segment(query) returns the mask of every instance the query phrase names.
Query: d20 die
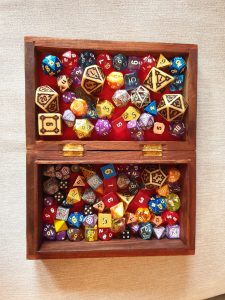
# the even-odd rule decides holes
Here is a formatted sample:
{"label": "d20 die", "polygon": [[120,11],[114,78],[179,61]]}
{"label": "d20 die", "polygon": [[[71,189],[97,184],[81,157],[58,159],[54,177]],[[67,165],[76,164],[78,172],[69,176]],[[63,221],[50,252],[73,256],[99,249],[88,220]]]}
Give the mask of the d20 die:
{"label": "d20 die", "polygon": [[84,239],[84,236],[81,230],[76,228],[69,228],[67,231],[67,235],[69,240],[74,242],[78,242]]}
{"label": "d20 die", "polygon": [[161,226],[159,227],[154,227],[153,229],[153,233],[157,239],[163,239],[161,238],[165,237],[166,233],[166,231],[165,227]]}
{"label": "d20 die", "polygon": [[151,115],[147,113],[142,113],[140,117],[138,122],[141,129],[144,130],[149,130],[154,124],[154,117]]}
{"label": "d20 die", "polygon": [[131,92],[131,101],[136,107],[141,108],[149,104],[150,100],[150,94],[149,92],[144,86],[140,85],[138,87]]}
{"label": "d20 die", "polygon": [[139,70],[140,68],[141,63],[141,59],[139,57],[135,56],[129,56],[128,59],[128,69],[131,70]]}
{"label": "d20 die", "polygon": [[125,218],[122,218],[118,219],[112,219],[112,225],[111,229],[113,233],[119,233],[125,231],[126,227],[126,223]]}
{"label": "d20 die", "polygon": [[178,213],[169,211],[165,211],[164,213],[163,211],[162,218],[164,223],[173,226],[171,225],[175,225],[178,222],[179,218],[179,217]]}
{"label": "d20 die", "polygon": [[137,181],[132,180],[129,185],[128,190],[130,195],[134,195],[137,194],[138,191],[140,187]]}
{"label": "d20 die", "polygon": [[88,226],[92,228],[96,225],[98,218],[96,214],[92,214],[92,215],[85,216],[83,220],[83,224],[84,226]]}
{"label": "d20 die", "polygon": [[158,215],[162,213],[164,210],[165,212],[166,206],[166,199],[164,197],[156,195],[152,195],[148,204],[149,206],[150,212],[151,210],[154,214]]}
{"label": "d20 die", "polygon": [[166,206],[168,210],[173,212],[178,210],[180,207],[181,203],[180,199],[178,195],[173,193],[171,193],[167,196],[166,201]]}
{"label": "d20 die", "polygon": [[56,232],[54,226],[50,224],[45,224],[43,228],[43,232],[42,233],[43,237],[44,237],[49,240],[55,240],[56,236]]}
{"label": "d20 die", "polygon": [[173,82],[174,78],[170,75],[157,68],[153,67],[150,71],[146,77],[144,81],[144,86],[150,90],[154,92],[157,92],[161,90],[166,87],[166,86],[172,82]]}
{"label": "d20 die", "polygon": [[62,54],[61,59],[61,61],[66,68],[71,69],[77,66],[78,62],[78,55],[73,51],[69,50]]}
{"label": "d20 die", "polygon": [[61,206],[60,205],[57,209],[56,215],[56,219],[59,220],[67,221],[69,214],[69,208],[65,208]]}
{"label": "d20 die", "polygon": [[174,57],[171,62],[170,70],[172,74],[178,74],[183,73],[186,67],[186,64],[185,60],[181,57]]}
{"label": "d20 die", "polygon": [[166,180],[167,176],[166,175],[159,166],[157,167],[154,166],[154,167],[145,168],[142,173],[141,176],[143,183],[144,184],[146,188],[151,189],[155,187],[159,187],[163,185]]}
{"label": "d20 die", "polygon": [[66,222],[62,220],[54,220],[54,225],[56,232],[64,231],[68,229]]}
{"label": "d20 die", "polygon": [[119,202],[119,203],[111,207],[110,208],[110,209],[112,216],[113,219],[119,219],[123,217],[125,212],[123,203],[121,202]]}
{"label": "d20 die", "polygon": [[111,125],[109,121],[107,120],[102,119],[98,119],[95,125],[95,129],[96,133],[100,136],[106,136],[110,134],[112,126]]}
{"label": "d20 die", "polygon": [[172,239],[176,239],[180,238],[180,226],[178,225],[171,225],[173,226],[167,225],[166,228],[166,234],[167,238]]}
{"label": "d20 die", "polygon": [[184,114],[188,106],[187,102],[186,102],[181,94],[167,94],[163,95],[162,99],[159,104],[157,110],[160,115],[165,119],[170,122],[176,119]]}
{"label": "d20 die", "polygon": [[128,65],[128,61],[127,57],[123,54],[118,54],[113,57],[113,68],[118,71],[120,71],[126,69]]}
{"label": "d20 die", "polygon": [[91,65],[91,66],[86,67],[83,74],[81,85],[84,90],[87,94],[98,95],[101,91],[103,87],[105,80],[105,76],[102,70],[99,66],[95,65]]}
{"label": "d20 die", "polygon": [[85,113],[86,115],[88,109],[88,105],[86,101],[83,99],[78,98],[76,99],[71,103],[70,108],[72,112],[73,112],[75,116],[80,117],[85,116]]}
{"label": "d20 die", "polygon": [[171,62],[165,58],[166,57],[162,54],[161,53],[158,59],[156,67],[160,69],[161,68],[165,68],[171,66]]}
{"label": "d20 die", "polygon": [[140,111],[137,109],[131,106],[129,106],[122,115],[122,116],[125,122],[126,121],[137,120],[140,116]]}
{"label": "d20 die", "polygon": [[39,113],[38,116],[38,129],[39,135],[61,135],[62,133],[61,116],[62,118],[61,114],[55,113]]}
{"label": "d20 die", "polygon": [[114,167],[113,164],[109,164],[107,165],[103,165],[105,166],[101,167],[101,171],[104,178],[106,179],[116,176],[116,172]]}
{"label": "d20 die", "polygon": [[115,131],[119,134],[123,131],[125,131],[127,129],[127,125],[126,122],[125,122],[123,117],[119,117],[115,119],[112,122],[112,126]]}
{"label": "d20 die", "polygon": [[67,196],[66,200],[68,204],[74,204],[80,201],[82,196],[81,191],[79,188],[73,188],[72,190],[71,188]]}
{"label": "d20 die", "polygon": [[52,113],[60,111],[59,110],[58,93],[52,89],[52,88],[47,85],[43,86],[41,86],[36,89],[35,102],[41,109],[48,113]]}
{"label": "d20 die", "polygon": [[120,233],[120,239],[130,239],[131,237],[130,230],[126,229],[126,230]]}
{"label": "d20 die", "polygon": [[82,196],[82,200],[86,203],[89,204],[93,204],[95,202],[96,196],[94,192],[91,188],[87,188],[87,190],[86,188]]}
{"label": "d20 die", "polygon": [[96,190],[101,186],[103,185],[103,182],[101,178],[96,174],[93,175],[87,179],[87,182],[90,187],[94,190]]}
{"label": "d20 die", "polygon": [[110,228],[99,228],[98,231],[98,238],[102,240],[103,241],[108,241],[112,239],[113,237],[113,233]]}
{"label": "d20 die", "polygon": [[105,179],[103,180],[104,192],[105,193],[107,194],[111,192],[116,192],[117,190],[117,181],[116,177],[111,177],[107,179]]}
{"label": "d20 die", "polygon": [[106,100],[99,102],[96,106],[96,111],[98,115],[99,118],[111,118],[112,114],[113,113],[115,108],[112,103],[107,100]]}
{"label": "d20 die", "polygon": [[107,213],[99,213],[98,218],[98,227],[101,228],[111,228],[112,222],[111,214]]}
{"label": "d20 die", "polygon": [[64,92],[70,88],[73,82],[71,78],[69,76],[65,75],[60,75],[62,76],[57,77],[57,84],[61,92]]}
{"label": "d20 die", "polygon": [[117,107],[123,107],[127,105],[127,104],[130,100],[130,96],[126,90],[118,90],[113,94],[112,99],[114,103]]}
{"label": "d20 die", "polygon": [[100,201],[96,203],[93,205],[93,209],[94,208],[99,212],[103,212],[105,207],[105,205],[103,201]]}
{"label": "d20 die", "polygon": [[145,240],[147,240],[151,238],[153,229],[151,223],[142,223],[140,224],[139,233],[141,238]]}
{"label": "d20 die", "polygon": [[121,89],[124,84],[124,80],[123,73],[119,72],[111,72],[107,77],[107,82],[110,88],[116,90]]}
{"label": "d20 die", "polygon": [[113,192],[111,192],[107,194],[102,197],[103,202],[104,202],[105,207],[110,208],[113,206],[117,205],[119,201],[118,202],[118,198],[117,195]]}
{"label": "d20 die", "polygon": [[98,232],[97,225],[95,225],[94,228],[92,228],[88,226],[85,227],[85,240],[89,242],[97,241],[98,239]]}
{"label": "d20 die", "polygon": [[52,76],[56,76],[61,72],[63,67],[61,62],[58,57],[51,55],[49,55],[45,57],[42,62],[42,69],[44,73],[44,74]]}
{"label": "d20 die", "polygon": [[69,110],[65,110],[63,114],[62,119],[68,127],[72,127],[74,126],[76,117],[75,116],[72,111],[68,109]]}
{"label": "d20 die", "polygon": [[79,66],[82,66],[80,67],[85,68],[92,65],[95,65],[96,61],[96,58],[94,53],[90,51],[86,50],[86,51],[81,52],[79,56],[78,62]]}
{"label": "d20 die", "polygon": [[174,120],[176,121],[172,121],[169,125],[169,130],[170,134],[176,137],[180,138],[184,136],[186,131],[185,125],[182,121],[178,120]]}
{"label": "d20 die", "polygon": [[131,72],[133,73],[129,73],[124,76],[125,88],[127,91],[132,90],[136,88],[140,85],[140,82],[136,72]]}
{"label": "d20 die", "polygon": [[74,128],[73,128],[78,138],[81,139],[90,137],[92,132],[94,128],[94,126],[89,120],[85,119],[76,119],[75,123]]}
{"label": "d20 die", "polygon": [[82,223],[84,218],[82,214],[83,213],[78,212],[74,212],[70,214],[67,221],[70,225],[78,228],[80,227]]}
{"label": "d20 die", "polygon": [[165,130],[165,124],[160,122],[156,122],[154,123],[153,132],[155,134],[163,134]]}
{"label": "d20 die", "polygon": [[85,205],[84,208],[84,214],[85,216],[90,215],[94,214],[93,213],[93,209],[91,205]]}
{"label": "d20 die", "polygon": [[157,114],[157,110],[156,101],[154,101],[156,100],[152,101],[145,107],[144,108],[144,112],[148,113],[154,116],[158,115]]}
{"label": "d20 die", "polygon": [[104,70],[108,70],[111,69],[112,65],[112,59],[111,55],[110,55],[106,53],[101,53],[103,54],[99,54],[97,57],[96,61],[99,66]]}

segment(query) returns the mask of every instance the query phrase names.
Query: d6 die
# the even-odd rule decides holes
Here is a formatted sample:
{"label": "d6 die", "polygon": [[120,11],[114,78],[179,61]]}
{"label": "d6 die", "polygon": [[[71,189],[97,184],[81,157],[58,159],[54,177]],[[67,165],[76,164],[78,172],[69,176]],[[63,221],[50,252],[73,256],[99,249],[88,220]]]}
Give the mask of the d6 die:
{"label": "d6 die", "polygon": [[124,230],[126,231],[121,232],[120,237],[122,239],[130,239],[131,237],[130,231],[128,230]]}

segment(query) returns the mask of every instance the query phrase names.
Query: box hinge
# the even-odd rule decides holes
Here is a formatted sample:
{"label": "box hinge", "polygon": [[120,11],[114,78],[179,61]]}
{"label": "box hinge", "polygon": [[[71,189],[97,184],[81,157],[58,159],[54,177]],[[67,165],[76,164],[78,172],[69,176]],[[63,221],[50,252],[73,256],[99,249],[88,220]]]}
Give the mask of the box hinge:
{"label": "box hinge", "polygon": [[80,156],[78,157],[83,156],[84,156],[84,146],[79,144],[65,144],[63,147],[63,155],[66,156],[72,156],[70,157],[75,156],[73,157]]}
{"label": "box hinge", "polygon": [[150,144],[146,145],[143,145],[143,147],[142,151],[144,156],[162,156],[162,145],[158,144]]}

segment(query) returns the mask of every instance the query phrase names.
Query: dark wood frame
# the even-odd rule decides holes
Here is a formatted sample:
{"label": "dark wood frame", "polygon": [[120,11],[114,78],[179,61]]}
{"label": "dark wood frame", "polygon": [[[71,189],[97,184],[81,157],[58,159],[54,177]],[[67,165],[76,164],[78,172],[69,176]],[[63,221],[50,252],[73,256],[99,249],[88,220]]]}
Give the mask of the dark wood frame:
{"label": "dark wood frame", "polygon": [[[92,41],[29,37],[25,37],[25,70],[26,92],[26,116],[27,158],[27,259],[90,257],[119,256],[177,255],[194,254],[195,248],[196,176],[196,114],[197,92],[197,45],[132,42]],[[112,53],[120,52],[138,54],[149,52],[156,55],[162,53],[168,56],[181,55],[186,56],[188,68],[184,92],[185,98],[188,97],[189,107],[186,118],[187,136],[185,141],[151,141],[146,142],[124,141],[118,142],[110,141],[106,143],[99,141],[42,141],[37,139],[36,107],[34,101],[34,97],[36,86],[36,52],[49,50],[53,49],[57,51],[68,49],[80,50],[89,49],[100,51],[106,50]],[[148,242],[138,239],[91,243],[83,242],[78,243],[62,242],[44,242],[41,236],[42,204],[41,200],[42,186],[40,179],[40,165],[58,163],[94,163],[106,163],[110,162],[121,163],[146,163],[179,164],[184,165],[184,195],[180,214],[182,225],[181,240],[153,240]],[[63,157],[63,145],[68,143],[82,144],[86,150],[83,157]],[[143,144],[162,144],[162,157],[154,157],[143,156],[142,151]]]}

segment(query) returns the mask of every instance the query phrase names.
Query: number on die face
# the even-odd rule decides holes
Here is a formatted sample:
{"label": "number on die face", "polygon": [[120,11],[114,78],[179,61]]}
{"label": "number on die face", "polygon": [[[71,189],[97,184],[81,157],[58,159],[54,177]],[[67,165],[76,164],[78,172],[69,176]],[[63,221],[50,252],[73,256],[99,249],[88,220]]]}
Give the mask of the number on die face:
{"label": "number on die face", "polygon": [[115,131],[120,132],[118,131],[123,131],[127,129],[127,125],[123,118],[121,117],[118,118],[112,121],[112,126]]}
{"label": "number on die face", "polygon": [[165,125],[164,124],[159,122],[155,122],[154,124],[153,131],[155,134],[163,134],[163,133],[165,129]]}
{"label": "number on die face", "polygon": [[109,208],[116,205],[117,203],[118,205],[119,200],[118,202],[118,198],[116,194],[112,192],[111,192],[107,194],[102,197],[102,199],[105,205],[105,207]]}
{"label": "number on die face", "polygon": [[129,211],[135,213],[136,211],[139,207],[144,208],[148,208],[149,196],[150,195],[146,192],[142,190],[140,190],[136,195],[131,203],[130,203],[129,207]]}
{"label": "number on die face", "polygon": [[117,190],[117,182],[116,177],[110,177],[112,178],[105,179],[103,180],[104,188],[104,193],[116,192]]}

